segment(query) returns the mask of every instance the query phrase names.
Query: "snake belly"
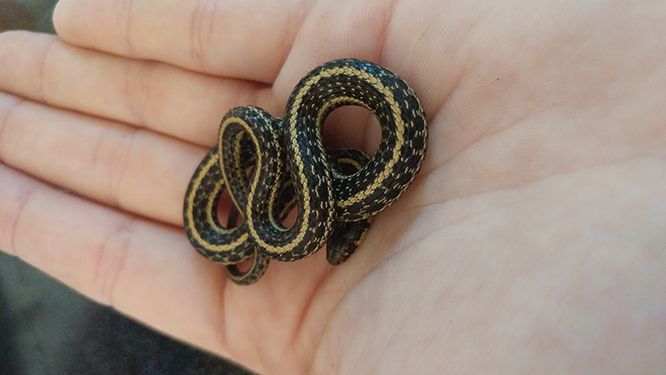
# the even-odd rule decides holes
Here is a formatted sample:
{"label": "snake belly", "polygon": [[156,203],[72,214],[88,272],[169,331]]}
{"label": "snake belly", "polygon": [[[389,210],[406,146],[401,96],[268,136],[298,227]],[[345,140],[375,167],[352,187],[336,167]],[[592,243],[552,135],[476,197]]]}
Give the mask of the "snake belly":
{"label": "snake belly", "polygon": [[[292,261],[308,256],[327,244],[327,259],[332,265],[344,262],[358,246],[369,227],[372,217],[395,202],[412,182],[421,167],[426,149],[427,131],[424,111],[412,89],[395,74],[373,63],[354,59],[343,59],[326,63],[306,75],[296,86],[287,103],[284,119],[277,119],[258,107],[245,106],[232,109],[222,118],[217,145],[212,148],[196,169],[187,190],[184,207],[184,220],[187,236],[196,250],[209,259],[226,264],[231,280],[241,284],[253,283],[264,273],[269,260]],[[382,141],[372,158],[357,150],[341,150],[331,153],[324,146],[321,130],[326,117],[334,110],[345,105],[363,106],[373,113],[381,126]],[[217,218],[217,203],[224,189],[230,193],[236,213],[245,220],[237,225],[235,217],[222,227]],[[282,223],[292,209],[297,211],[294,225],[288,226]],[[249,271],[240,271],[236,264],[253,258]]]}

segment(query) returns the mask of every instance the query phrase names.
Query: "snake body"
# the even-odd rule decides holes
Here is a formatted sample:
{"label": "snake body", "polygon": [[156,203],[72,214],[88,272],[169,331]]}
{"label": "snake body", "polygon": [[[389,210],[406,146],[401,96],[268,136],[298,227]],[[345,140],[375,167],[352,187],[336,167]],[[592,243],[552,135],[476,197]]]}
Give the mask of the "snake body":
{"label": "snake body", "polygon": [[[422,165],[426,147],[427,131],[424,111],[412,89],[398,76],[384,68],[369,62],[355,59],[344,59],[329,62],[313,70],[298,83],[287,102],[284,119],[277,119],[258,107],[246,106],[232,109],[222,119],[217,143],[204,158],[195,171],[187,190],[184,207],[184,222],[187,235],[194,248],[207,258],[225,264],[230,278],[240,284],[252,284],[265,272],[269,259],[291,261],[308,256],[327,244],[327,260],[334,265],[344,262],[355,250],[369,227],[372,217],[393,203],[409,186]],[[382,138],[375,155],[369,157],[360,151],[348,149],[329,153],[324,146],[321,129],[326,118],[333,110],[346,105],[362,106],[372,112],[380,122]],[[217,203],[224,189],[228,190],[233,202],[229,220],[223,227],[217,217]],[[289,227],[282,224],[294,207],[297,211],[295,223]],[[240,272],[236,264],[252,258],[250,270]],[[236,222],[239,215],[245,220],[241,225]]]}

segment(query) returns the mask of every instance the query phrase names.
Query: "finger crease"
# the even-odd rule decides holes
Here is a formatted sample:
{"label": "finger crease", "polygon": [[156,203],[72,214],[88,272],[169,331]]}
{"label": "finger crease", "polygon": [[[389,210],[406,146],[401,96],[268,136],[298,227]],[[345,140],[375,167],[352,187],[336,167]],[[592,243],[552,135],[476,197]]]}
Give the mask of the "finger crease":
{"label": "finger crease", "polygon": [[[110,138],[110,128],[103,128],[99,133],[93,149],[91,163],[92,161],[93,179],[94,186],[109,186],[108,175],[106,172],[104,154],[106,140],[113,139],[111,134]],[[106,202],[110,202],[114,200],[113,196],[106,189],[107,193],[105,199]]]}
{"label": "finger crease", "polygon": [[12,216],[15,218],[12,221],[10,218],[9,233],[9,242],[11,247],[10,251],[13,251],[16,255],[20,257],[16,244],[17,233],[18,229],[19,223],[24,214],[26,210],[27,205],[32,197],[34,192],[34,189],[27,187],[19,195],[16,200],[16,207],[15,212]]}
{"label": "finger crease", "polygon": [[387,8],[387,13],[384,17],[383,23],[380,30],[379,39],[379,44],[378,42],[379,49],[376,62],[379,64],[384,64],[384,54],[388,37],[389,27],[393,18],[398,1],[396,0],[391,0],[391,2]]}
{"label": "finger crease", "polygon": [[50,104],[48,97],[48,92],[46,86],[46,77],[47,73],[49,56],[50,56],[53,49],[57,43],[57,39],[50,39],[40,59],[39,76],[39,93],[41,101],[46,104]]}
{"label": "finger crease", "polygon": [[[331,268],[329,267],[318,279],[311,287],[311,290],[306,297],[303,304],[304,308],[297,318],[294,326],[290,344],[294,347],[305,344],[306,345],[311,344],[309,343],[299,342],[304,337],[303,333],[306,323],[311,313],[315,300],[317,297],[317,291],[320,291],[325,281],[329,279]],[[318,337],[316,341],[321,340]],[[312,348],[314,352],[316,347]]]}
{"label": "finger crease", "polygon": [[116,164],[114,168],[110,168],[110,173],[117,173],[115,178],[110,178],[109,181],[114,186],[109,190],[113,192],[113,202],[117,207],[124,208],[122,204],[122,188],[125,184],[123,182],[128,169],[129,161],[135,140],[139,130],[131,128],[123,137],[124,145],[119,148],[121,151],[120,157],[114,158],[116,160]]}
{"label": "finger crease", "polygon": [[115,307],[117,302],[114,297],[118,282],[127,262],[135,226],[135,219],[128,218],[118,225],[103,241],[97,250],[97,261],[93,277],[97,286],[97,291],[102,303]]}
{"label": "finger crease", "polygon": [[2,147],[1,149],[2,142],[4,138],[4,133],[9,124],[11,119],[22,105],[28,101],[16,97],[16,99],[10,106],[5,113],[5,114],[0,121],[0,160],[1,158],[1,154]]}
{"label": "finger crease", "polygon": [[127,110],[132,118],[135,125],[143,127],[147,127],[146,112],[145,108],[150,100],[151,92],[151,79],[154,69],[157,65],[151,62],[139,63],[129,61],[126,65],[124,87],[123,87]]}
{"label": "finger crease", "polygon": [[214,25],[215,15],[217,8],[216,1],[206,0],[198,0],[190,18],[190,52],[192,60],[196,62],[203,71],[207,71],[209,67],[206,59],[204,46],[207,38],[210,36]]}
{"label": "finger crease", "polygon": [[215,316],[218,321],[217,322],[216,327],[213,333],[215,337],[215,341],[218,346],[218,351],[227,350],[229,348],[227,335],[228,329],[226,314],[227,309],[226,298],[226,292],[228,288],[228,278],[225,272],[220,273],[221,277],[220,285],[222,286],[220,289],[221,293],[219,307]]}
{"label": "finger crease", "polygon": [[125,42],[127,50],[130,55],[135,55],[135,51],[132,40],[131,33],[131,27],[133,16],[134,4],[134,0],[125,0],[122,5],[124,11],[118,12],[118,24],[122,26],[121,30],[124,30],[123,38]]}

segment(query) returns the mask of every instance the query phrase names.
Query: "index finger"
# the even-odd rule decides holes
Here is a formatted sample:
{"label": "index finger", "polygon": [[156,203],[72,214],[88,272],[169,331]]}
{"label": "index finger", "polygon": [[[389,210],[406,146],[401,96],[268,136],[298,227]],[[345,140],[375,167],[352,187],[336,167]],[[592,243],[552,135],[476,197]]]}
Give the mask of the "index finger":
{"label": "index finger", "polygon": [[272,1],[268,0],[222,0],[218,1],[196,0],[165,0],[159,1],[137,0],[63,0],[58,3],[54,15],[55,28],[61,38],[73,44],[129,57],[161,61],[204,73],[271,83],[277,75],[306,14],[311,0]]}

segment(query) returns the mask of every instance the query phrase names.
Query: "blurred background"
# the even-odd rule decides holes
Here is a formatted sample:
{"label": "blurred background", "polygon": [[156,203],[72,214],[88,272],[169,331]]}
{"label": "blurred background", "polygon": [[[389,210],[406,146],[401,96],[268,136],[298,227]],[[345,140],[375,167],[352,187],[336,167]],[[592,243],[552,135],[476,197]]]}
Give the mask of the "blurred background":
{"label": "blurred background", "polygon": [[[112,310],[89,301],[66,287],[15,258],[0,253],[0,375],[83,374],[146,374],[251,374],[228,362],[172,340],[120,315]],[[56,0],[0,0],[0,31],[19,29],[47,32],[53,32],[51,17]]]}
{"label": "blurred background", "polygon": [[20,29],[47,32],[53,32],[51,19],[52,11],[58,0],[0,0],[0,30]]}

